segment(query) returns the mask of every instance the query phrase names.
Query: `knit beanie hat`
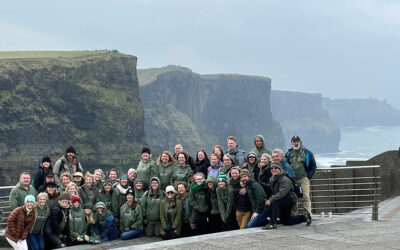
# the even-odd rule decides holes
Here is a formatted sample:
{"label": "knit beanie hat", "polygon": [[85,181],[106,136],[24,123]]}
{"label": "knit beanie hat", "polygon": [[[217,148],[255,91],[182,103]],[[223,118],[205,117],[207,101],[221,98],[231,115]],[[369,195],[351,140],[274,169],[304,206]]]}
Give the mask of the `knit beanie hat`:
{"label": "knit beanie hat", "polygon": [[122,174],[121,177],[121,179],[128,179],[128,176],[126,174]]}
{"label": "knit beanie hat", "polygon": [[112,182],[108,179],[105,179],[103,183],[103,188],[105,185],[109,185],[112,186]]}
{"label": "knit beanie hat", "polygon": [[226,183],[227,183],[227,177],[225,173],[224,172],[220,172],[218,176],[218,182],[222,182],[222,181]]}
{"label": "knit beanie hat", "polygon": [[274,161],[272,161],[271,166],[272,167],[277,167],[281,170],[282,170],[282,166],[280,162]]}
{"label": "knit beanie hat", "polygon": [[128,188],[126,192],[126,196],[129,194],[133,196],[134,196],[134,191],[130,188]]}
{"label": "knit beanie hat", "polygon": [[150,154],[150,148],[146,147],[143,147],[141,153],[141,154],[146,153]]}
{"label": "knit beanie hat", "polygon": [[251,175],[250,171],[247,169],[242,169],[240,172],[240,176],[246,175],[250,177]]}
{"label": "knit beanie hat", "polygon": [[42,158],[42,164],[43,162],[47,162],[51,163],[51,159],[47,156],[46,156]]}
{"label": "knit beanie hat", "polygon": [[79,197],[77,196],[73,196],[72,195],[71,200],[72,203],[79,202],[80,204],[81,201]]}
{"label": "knit beanie hat", "polygon": [[70,200],[70,194],[68,192],[64,192],[60,194],[62,195],[59,196],[59,200],[66,199]]}
{"label": "knit beanie hat", "polygon": [[26,197],[25,195],[24,202],[24,203],[31,202],[35,203],[36,201],[35,197],[32,195],[27,195]]}
{"label": "knit beanie hat", "polygon": [[66,153],[72,153],[76,154],[76,153],[75,149],[71,146],[70,147],[66,149]]}
{"label": "knit beanie hat", "polygon": [[87,202],[83,204],[83,209],[91,209],[92,208],[92,204],[89,202]]}
{"label": "knit beanie hat", "polygon": [[106,207],[105,203],[101,202],[97,202],[99,203],[96,203],[95,208],[98,209],[96,208],[101,208],[105,209]]}

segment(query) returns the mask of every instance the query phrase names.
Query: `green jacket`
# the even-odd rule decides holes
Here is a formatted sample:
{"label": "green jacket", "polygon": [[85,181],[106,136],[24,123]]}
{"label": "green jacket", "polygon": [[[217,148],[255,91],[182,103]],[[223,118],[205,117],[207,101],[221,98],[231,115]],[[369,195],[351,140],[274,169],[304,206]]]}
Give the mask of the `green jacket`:
{"label": "green jacket", "polygon": [[37,193],[34,187],[30,185],[28,188],[28,189],[23,188],[22,184],[19,181],[13,189],[12,187],[12,189],[9,196],[9,203],[10,209],[11,211],[15,209],[17,207],[24,205],[24,202],[25,196],[29,195],[33,195],[35,198],[37,195]]}
{"label": "green jacket", "polygon": [[190,165],[181,166],[179,165],[175,165],[171,178],[170,183],[175,187],[176,187],[177,182],[182,181],[187,183],[188,179],[189,172],[191,171]]}
{"label": "green jacket", "polygon": [[120,212],[120,231],[123,232],[128,230],[132,230],[136,229],[139,230],[143,230],[143,216],[141,204],[137,203],[135,208],[133,210],[128,203],[126,203],[121,207]]}
{"label": "green jacket", "polygon": [[229,186],[224,187],[226,188],[222,188],[218,187],[216,191],[217,192],[218,206],[222,221],[225,223],[227,222],[227,219],[231,213],[233,208],[234,196],[234,189]]}
{"label": "green jacket", "polygon": [[206,189],[206,183],[204,180],[204,184],[202,188],[196,188],[198,189],[195,188],[200,186],[195,182],[192,183],[190,189],[191,189],[189,197],[190,205],[192,209],[191,217],[190,219],[190,223],[194,223],[196,218],[197,213],[204,213],[209,211],[209,208],[207,200]]}
{"label": "green jacket", "polygon": [[120,208],[126,201],[126,191],[130,188],[128,184],[124,187],[122,187],[122,185],[118,183],[114,189],[113,188],[112,201],[112,211],[114,215],[114,217],[118,219],[120,215]]}
{"label": "green jacket", "polygon": [[190,223],[191,210],[189,197],[189,193],[186,193],[184,198],[181,198],[180,195],[177,195],[177,199],[181,200],[182,210],[182,222],[185,223]]}
{"label": "green jacket", "polygon": [[103,202],[106,206],[107,210],[113,211],[112,210],[112,201],[113,193],[116,191],[112,190],[108,194],[104,192],[104,190],[103,188],[100,192],[99,190],[99,201]]}
{"label": "green jacket", "polygon": [[261,135],[257,135],[254,139],[254,143],[255,145],[255,141],[256,137],[258,137],[262,139],[263,143],[262,147],[258,148],[257,147],[256,145],[250,152],[251,152],[255,153],[257,157],[257,162],[261,162],[260,161],[262,154],[267,153],[270,155],[272,154],[270,149],[269,151],[269,149],[265,147],[265,140],[263,136]]}
{"label": "green jacket", "polygon": [[266,194],[265,193],[262,187],[259,183],[252,180],[251,181],[250,179],[246,185],[246,189],[247,193],[248,193],[252,208],[252,212],[260,213],[261,211],[265,209]]}
{"label": "green jacket", "polygon": [[78,194],[81,200],[82,206],[87,203],[90,203],[93,210],[96,203],[100,200],[99,195],[99,193],[96,187],[94,186],[88,187],[84,184],[83,186],[79,187],[78,188]]}
{"label": "green jacket", "polygon": [[171,177],[173,173],[175,165],[173,162],[169,162],[168,165],[164,166],[162,163],[158,164],[158,176],[160,180],[161,184],[161,190],[163,190],[164,191],[168,185],[172,185],[171,181]]}
{"label": "green jacket", "polygon": [[171,199],[166,198],[161,201],[160,208],[161,231],[161,235],[164,235],[165,231],[171,229],[175,230],[177,235],[181,235],[182,219],[182,207],[181,200],[175,198]]}
{"label": "green jacket", "polygon": [[50,213],[50,208],[45,204],[41,209],[37,203],[35,209],[36,210],[35,217],[35,222],[33,227],[31,231],[32,234],[43,234],[43,229],[48,217],[49,217]]}
{"label": "green jacket", "polygon": [[86,234],[87,225],[85,212],[82,208],[78,207],[78,208],[73,207],[70,209],[69,220],[69,224],[70,236],[72,241],[76,241],[76,237]]}
{"label": "green jacket", "polygon": [[[148,220],[152,222],[159,222],[160,220],[160,205],[161,201],[165,198],[165,193],[159,188],[155,191],[153,191],[150,187],[150,190],[146,191],[143,196],[141,200],[141,204],[143,211],[143,216]],[[151,178],[154,179],[158,181],[160,188],[160,180],[156,177]]]}
{"label": "green jacket", "polygon": [[136,178],[138,178],[142,179],[147,186],[149,186],[151,177],[155,177],[158,176],[158,167],[156,163],[151,158],[146,162],[144,162],[141,160],[138,165],[136,171]]}
{"label": "green jacket", "polygon": [[93,216],[94,220],[98,226],[101,233],[105,231],[105,227],[104,225],[107,219],[108,219],[111,215],[114,221],[114,217],[112,213],[112,212],[107,209],[104,209],[102,214],[99,214],[97,210],[96,211]]}
{"label": "green jacket", "polygon": [[[217,193],[216,192],[218,186],[217,179],[213,176],[209,176],[206,181],[207,185],[207,200],[211,206],[211,211],[209,212],[213,215],[220,214],[220,211],[218,205]],[[208,183],[210,182],[214,183],[214,190],[213,190],[208,187]]]}
{"label": "green jacket", "polygon": [[294,203],[297,202],[297,196],[294,192],[294,189],[291,180],[287,177],[285,172],[282,172],[277,175],[271,177],[271,182],[270,184],[272,192],[272,196],[268,199],[272,202],[283,199],[283,198],[287,197],[291,200],[290,201]]}

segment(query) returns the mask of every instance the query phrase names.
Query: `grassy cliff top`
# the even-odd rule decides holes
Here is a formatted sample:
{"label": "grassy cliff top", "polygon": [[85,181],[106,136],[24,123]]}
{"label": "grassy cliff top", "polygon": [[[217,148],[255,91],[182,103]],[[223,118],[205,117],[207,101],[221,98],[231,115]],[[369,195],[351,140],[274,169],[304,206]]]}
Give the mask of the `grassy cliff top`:
{"label": "grassy cliff top", "polygon": [[139,69],[137,71],[139,81],[139,85],[146,85],[156,80],[158,75],[168,72],[173,71],[191,71],[190,69],[183,67],[175,65],[170,65],[163,67],[159,68]]}
{"label": "grassy cliff top", "polygon": [[13,59],[34,58],[50,58],[71,57],[75,57],[91,55],[98,55],[105,54],[111,51],[107,50],[95,50],[91,51],[87,50],[82,50],[84,51],[0,51],[0,59]]}

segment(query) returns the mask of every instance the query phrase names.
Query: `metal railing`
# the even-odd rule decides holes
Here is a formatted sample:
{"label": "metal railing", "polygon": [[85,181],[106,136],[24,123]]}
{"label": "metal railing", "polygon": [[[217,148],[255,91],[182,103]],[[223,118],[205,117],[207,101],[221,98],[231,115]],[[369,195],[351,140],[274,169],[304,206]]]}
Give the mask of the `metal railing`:
{"label": "metal railing", "polygon": [[6,224],[7,218],[11,212],[11,210],[9,206],[9,194],[11,190],[14,186],[0,186],[0,208],[2,211],[2,219],[0,222],[0,229],[2,229],[6,227]]}
{"label": "metal railing", "polygon": [[312,204],[312,209],[313,213],[327,212],[334,214],[342,214],[363,208],[371,208],[371,212],[367,211],[354,212],[352,213],[367,214],[372,214],[372,220],[378,220],[378,204],[380,200],[381,188],[380,165],[372,165],[374,166],[334,167],[317,170],[310,184],[310,193]]}

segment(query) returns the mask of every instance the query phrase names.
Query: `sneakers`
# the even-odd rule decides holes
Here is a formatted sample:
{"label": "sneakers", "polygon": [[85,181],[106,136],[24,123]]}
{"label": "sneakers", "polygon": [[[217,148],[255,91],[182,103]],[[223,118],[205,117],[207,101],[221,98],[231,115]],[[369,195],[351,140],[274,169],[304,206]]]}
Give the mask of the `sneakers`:
{"label": "sneakers", "polygon": [[306,212],[304,216],[305,216],[306,222],[306,226],[310,226],[312,222],[312,218],[310,214],[307,212]]}
{"label": "sneakers", "polygon": [[268,230],[277,229],[277,225],[275,224],[268,224],[262,227],[263,230]]}

